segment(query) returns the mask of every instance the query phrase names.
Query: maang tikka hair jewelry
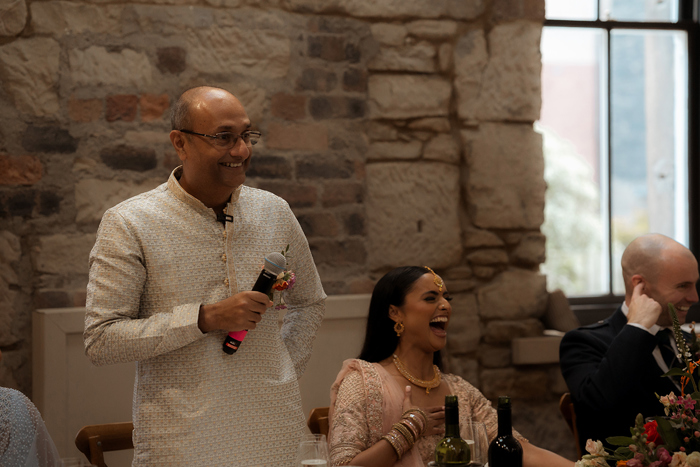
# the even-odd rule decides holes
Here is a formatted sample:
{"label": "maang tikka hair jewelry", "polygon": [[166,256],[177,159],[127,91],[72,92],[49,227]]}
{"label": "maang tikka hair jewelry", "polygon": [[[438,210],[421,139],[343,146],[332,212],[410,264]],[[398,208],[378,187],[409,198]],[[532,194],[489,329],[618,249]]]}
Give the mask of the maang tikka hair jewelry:
{"label": "maang tikka hair jewelry", "polygon": [[441,277],[436,274],[430,267],[425,266],[423,267],[429,271],[429,272],[433,274],[434,278],[434,280],[433,281],[438,288],[441,293],[444,283]]}
{"label": "maang tikka hair jewelry", "polygon": [[402,322],[396,322],[394,326],[394,330],[396,333],[397,337],[400,337],[402,332],[403,332],[405,327]]}

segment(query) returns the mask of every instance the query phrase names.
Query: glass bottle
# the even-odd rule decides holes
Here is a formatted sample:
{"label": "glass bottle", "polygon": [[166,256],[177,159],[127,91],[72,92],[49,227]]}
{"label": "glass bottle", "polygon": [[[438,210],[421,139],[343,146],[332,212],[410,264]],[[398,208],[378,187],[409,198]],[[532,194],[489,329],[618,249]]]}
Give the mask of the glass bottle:
{"label": "glass bottle", "polygon": [[445,437],[436,445],[435,452],[435,461],[438,467],[466,467],[470,465],[471,457],[471,449],[467,442],[460,435],[458,398],[454,395],[447,395],[445,398]]}
{"label": "glass bottle", "polygon": [[499,396],[498,401],[497,413],[498,419],[498,436],[489,444],[488,458],[490,467],[522,467],[523,463],[523,452],[521,444],[512,434],[511,399],[509,396]]}

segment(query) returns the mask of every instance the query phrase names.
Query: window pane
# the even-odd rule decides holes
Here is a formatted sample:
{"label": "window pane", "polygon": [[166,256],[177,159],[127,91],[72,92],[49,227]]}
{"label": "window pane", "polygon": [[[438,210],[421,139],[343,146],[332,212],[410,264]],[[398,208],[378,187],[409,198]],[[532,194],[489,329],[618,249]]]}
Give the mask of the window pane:
{"label": "window pane", "polygon": [[548,288],[552,290],[560,288],[569,296],[594,295],[607,294],[609,290],[606,192],[607,180],[607,164],[600,165],[607,139],[600,116],[605,108],[600,102],[606,91],[601,85],[601,76],[605,76],[604,43],[604,32],[600,30],[545,27],[541,42],[542,60],[542,102],[541,117],[536,126],[544,138],[545,176],[547,186],[544,223],[542,229],[547,238],[545,263],[541,270],[548,276]]}
{"label": "window pane", "polygon": [[678,0],[601,0],[600,5],[600,16],[602,20],[608,21],[612,20],[617,21],[635,21],[658,22],[673,22],[678,21]]}
{"label": "window pane", "polygon": [[578,20],[593,21],[597,19],[597,0],[545,0],[545,16],[548,19],[563,20]]}
{"label": "window pane", "polygon": [[634,237],[649,232],[663,233],[688,246],[687,157],[687,49],[686,33],[682,31],[644,31],[614,30],[611,35],[611,221],[613,244],[613,284],[615,293],[624,293],[619,262],[623,249]]}

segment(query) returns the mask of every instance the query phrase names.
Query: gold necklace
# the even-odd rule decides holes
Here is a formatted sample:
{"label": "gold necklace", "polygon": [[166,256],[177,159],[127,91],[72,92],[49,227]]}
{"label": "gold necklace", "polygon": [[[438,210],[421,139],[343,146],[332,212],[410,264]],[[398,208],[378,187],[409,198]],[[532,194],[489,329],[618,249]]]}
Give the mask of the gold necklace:
{"label": "gold necklace", "polygon": [[397,369],[401,374],[404,377],[416,386],[426,389],[426,394],[429,394],[430,390],[439,386],[441,382],[441,376],[439,368],[433,364],[434,376],[433,380],[422,380],[411,375],[404,366],[396,354],[392,354],[393,361]]}

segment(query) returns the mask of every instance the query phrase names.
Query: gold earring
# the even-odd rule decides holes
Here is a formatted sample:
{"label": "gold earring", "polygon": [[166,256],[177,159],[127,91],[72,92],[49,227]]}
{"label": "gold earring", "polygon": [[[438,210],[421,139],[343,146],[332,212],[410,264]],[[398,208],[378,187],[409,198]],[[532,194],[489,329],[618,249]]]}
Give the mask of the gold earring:
{"label": "gold earring", "polygon": [[396,333],[397,337],[400,337],[402,332],[403,332],[405,327],[402,322],[396,322],[394,326],[394,330]]}

